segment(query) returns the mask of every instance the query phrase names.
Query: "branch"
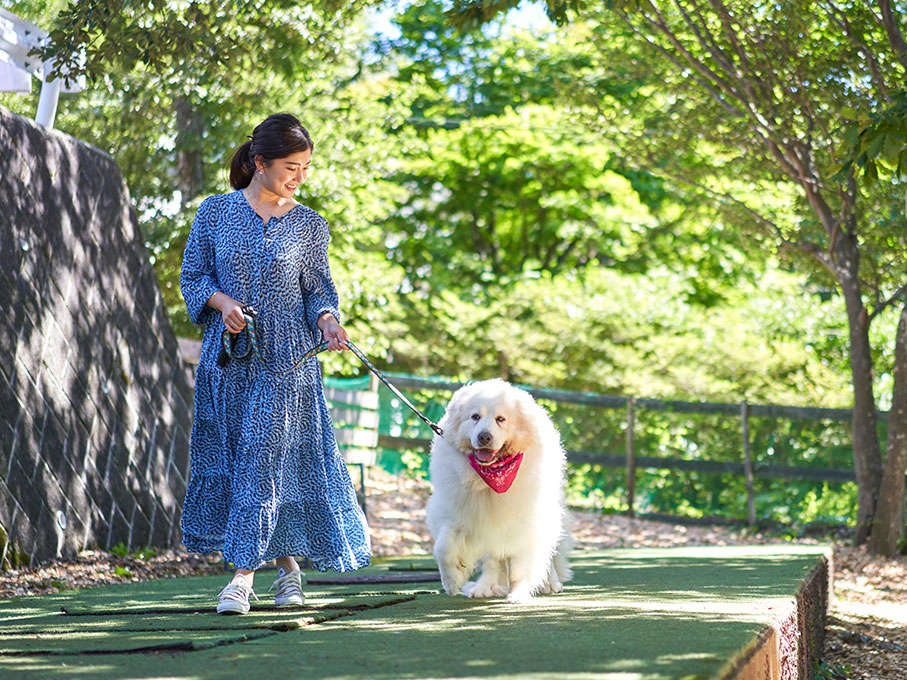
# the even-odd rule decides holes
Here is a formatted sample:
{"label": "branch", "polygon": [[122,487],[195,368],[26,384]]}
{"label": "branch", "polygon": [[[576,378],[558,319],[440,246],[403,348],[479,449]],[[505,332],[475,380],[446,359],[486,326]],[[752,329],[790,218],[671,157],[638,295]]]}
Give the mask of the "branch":
{"label": "branch", "polygon": [[[778,162],[782,170],[802,187],[809,203],[820,219],[831,241],[836,241],[840,227],[822,193],[822,188],[814,163],[812,146],[809,141],[792,137],[790,126],[777,121],[769,120],[760,108],[763,98],[756,96],[750,80],[759,81],[758,74],[751,74],[751,78],[735,73],[727,74],[736,81],[743,83],[742,91],[695,56],[682,42],[676,33],[668,25],[664,15],[654,3],[649,3],[654,16],[644,12],[639,13],[649,27],[662,33],[686,63],[703,77],[694,79],[701,84],[705,81],[708,92],[720,102],[734,109],[742,108],[744,117],[752,121],[751,132],[766,145],[770,156]],[[666,56],[679,68],[683,69],[679,58],[647,36],[643,35],[644,39]],[[727,23],[726,30],[733,30],[733,20],[725,8],[723,20]],[[834,263],[823,254],[811,252],[827,266]],[[625,15],[624,19],[634,31],[641,34]],[[737,105],[731,106],[726,97],[736,100]],[[804,115],[809,119],[810,111],[804,111]],[[708,45],[702,45],[703,49],[708,50]]]}
{"label": "branch", "polygon": [[907,45],[901,32],[899,26],[897,19],[894,15],[890,0],[879,0],[878,4],[881,14],[881,20],[895,54],[903,67],[907,70]]}
{"label": "branch", "polygon": [[795,249],[811,255],[830,271],[834,276],[838,274],[834,263],[818,244],[807,241],[793,240],[786,237],[778,225],[742,201],[728,193],[716,190],[676,172],[669,171],[659,168],[660,172],[676,180],[705,192],[724,203],[728,203],[741,208],[771,233],[780,243],[781,249]]}
{"label": "branch", "polygon": [[[753,122],[755,127],[763,131],[753,130],[765,144],[773,144],[776,149],[784,148],[784,152],[777,157],[778,161],[787,158],[783,165],[792,177],[799,180],[804,173],[802,168],[794,168],[798,164],[790,162],[792,152],[785,138],[779,139],[779,130],[757,107],[756,103],[768,98],[758,96],[755,92],[751,81],[761,82],[762,75],[751,73],[749,78],[735,72],[727,74],[743,85],[743,92],[694,56],[682,43],[679,38],[667,24],[663,14],[652,4],[658,18],[652,17],[643,12],[641,16],[650,26],[661,32],[683,57],[687,65],[703,76],[703,78],[691,77],[698,83],[704,87],[723,107],[741,117],[749,117]],[[648,43],[664,55],[682,71],[687,70],[676,56],[637,29],[624,13],[624,22]],[[740,106],[735,106],[726,100],[725,95],[729,96],[738,101]]]}
{"label": "branch", "polygon": [[[679,0],[674,0],[675,5],[689,27],[693,32],[699,42],[713,57],[718,64],[727,72],[733,74],[735,73],[734,65],[721,48],[714,40],[706,27],[705,32],[700,31],[700,27],[694,22],[688,13],[683,7]],[[697,10],[697,15],[702,22],[702,16]]]}
{"label": "branch", "polygon": [[[844,11],[836,5],[833,0],[825,0],[825,8],[828,15],[844,32],[855,47],[865,58],[873,79],[883,99],[888,97],[888,88],[878,63],[873,52],[862,38],[855,35],[853,28]],[[821,0],[819,4],[823,4]]]}
{"label": "branch", "polygon": [[[645,34],[631,21],[626,13],[620,13],[625,24],[650,46],[655,49],[676,66],[681,73],[688,68],[677,59],[675,55]],[[707,91],[720,106],[733,115],[737,117],[745,117],[745,112],[729,103],[725,98],[723,94],[716,89],[713,85],[694,74],[689,76]]]}
{"label": "branch", "polygon": [[[556,265],[559,269],[564,266],[565,262],[572,252],[581,241],[581,236],[578,235],[568,243],[566,247],[558,254],[556,256]],[[556,251],[556,245],[553,249]]]}
{"label": "branch", "polygon": [[665,17],[654,3],[649,5],[656,12],[657,20],[642,11],[641,16],[651,25],[663,33],[668,40],[685,59],[689,65],[707,79],[711,81],[722,90],[736,99],[743,101],[743,99],[730,82],[723,78],[702,61],[696,58],[680,40],[667,24]]}
{"label": "branch", "polygon": [[[745,49],[739,40],[733,26],[733,18],[725,6],[718,0],[710,0],[711,5],[720,18],[723,32],[732,46],[740,61],[741,66],[745,68],[752,77],[755,71]],[[743,80],[744,85],[748,90],[751,97],[753,97],[752,87],[753,81],[760,92],[763,99],[767,101],[772,100],[772,93],[764,78],[758,76],[749,80]],[[701,21],[705,21],[697,9]],[[769,69],[768,73],[773,75],[773,69]],[[757,49],[757,54],[761,51]]]}
{"label": "branch", "polygon": [[869,320],[870,322],[878,315],[888,307],[892,305],[907,293],[907,284],[904,284],[897,289],[889,298],[877,304],[876,308],[869,314]]}

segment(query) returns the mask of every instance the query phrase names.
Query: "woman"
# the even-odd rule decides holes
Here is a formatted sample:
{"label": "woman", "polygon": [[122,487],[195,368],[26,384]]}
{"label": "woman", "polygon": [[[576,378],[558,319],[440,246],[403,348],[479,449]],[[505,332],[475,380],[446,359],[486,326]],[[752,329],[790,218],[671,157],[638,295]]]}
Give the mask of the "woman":
{"label": "woman", "polygon": [[[255,569],[275,558],[278,569],[276,605],[303,604],[302,577],[293,555],[307,555],[317,569],[344,571],[359,568],[369,563],[370,547],[367,527],[337,445],[322,389],[320,366],[314,356],[292,371],[287,371],[307,349],[324,339],[332,350],[342,350],[348,337],[340,322],[337,293],[328,269],[328,224],[317,212],[293,200],[294,192],[306,178],[314,145],[305,128],[290,114],[275,114],[263,121],[233,156],[229,173],[234,192],[207,197],[199,206],[184,252],[180,285],[192,321],[205,326],[201,357],[196,373],[195,412],[190,447],[190,476],[182,513],[183,544],[192,552],[219,551],[237,569],[230,583],[220,592],[217,613],[248,613]],[[254,353],[247,359],[218,364],[223,329],[235,334],[233,354],[242,355],[250,346],[242,304],[256,310],[255,326],[265,366]]]}

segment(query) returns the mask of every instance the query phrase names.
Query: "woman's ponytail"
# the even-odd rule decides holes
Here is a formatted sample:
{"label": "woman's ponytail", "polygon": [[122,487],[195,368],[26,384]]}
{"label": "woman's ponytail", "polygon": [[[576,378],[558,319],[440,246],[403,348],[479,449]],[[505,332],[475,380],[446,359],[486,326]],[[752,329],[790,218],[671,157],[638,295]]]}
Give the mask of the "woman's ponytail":
{"label": "woman's ponytail", "polygon": [[238,148],[234,154],[230,165],[229,180],[232,187],[237,190],[245,188],[249,185],[254,174],[254,168],[250,156],[250,152],[252,145],[252,139],[244,143]]}

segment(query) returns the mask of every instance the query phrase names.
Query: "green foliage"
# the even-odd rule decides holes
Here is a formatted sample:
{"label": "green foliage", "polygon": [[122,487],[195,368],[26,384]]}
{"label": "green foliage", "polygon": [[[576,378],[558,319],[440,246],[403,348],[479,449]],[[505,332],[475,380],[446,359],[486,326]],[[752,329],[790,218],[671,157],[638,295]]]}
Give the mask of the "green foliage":
{"label": "green foliage", "polygon": [[645,236],[646,226],[653,222],[626,181],[617,174],[603,171],[601,159],[608,155],[609,147],[570,124],[564,114],[547,107],[524,107],[518,112],[466,122],[454,130],[433,130],[405,161],[402,169],[389,178],[409,190],[386,223],[389,233],[400,242],[391,248],[391,255],[405,270],[413,286],[467,290],[476,285],[502,284],[530,272],[558,273],[597,264],[614,264],[618,258],[632,258]]}
{"label": "green foliage", "polygon": [[853,677],[853,668],[849,665],[833,664],[829,664],[823,661],[818,663],[815,670],[814,676],[816,680],[848,680]]}
{"label": "green foliage", "polygon": [[124,543],[120,542],[109,548],[109,552],[114,555],[121,558],[125,557],[130,553],[127,547]]}
{"label": "green foliage", "polygon": [[124,578],[130,578],[133,574],[129,568],[121,566],[116,566],[114,570],[115,575]]}
{"label": "green foliage", "polygon": [[[139,68],[158,73],[194,73],[203,84],[213,82],[229,74],[253,71],[265,67],[277,69],[287,76],[295,74],[295,64],[284,56],[314,49],[329,50],[337,45],[330,39],[369,3],[325,0],[303,6],[291,0],[213,3],[154,0],[148,2],[124,3],[119,0],[78,0],[58,9],[49,32],[50,39],[39,55],[45,59],[53,57],[59,66],[71,75],[86,75],[95,81],[112,72],[129,72]],[[29,9],[32,3],[15,3]],[[268,64],[257,62],[263,57],[268,60]]]}
{"label": "green foliage", "polygon": [[136,560],[146,560],[156,556],[159,551],[151,546],[131,551],[128,548],[124,543],[119,542],[109,548],[108,552],[120,558],[130,558]]}
{"label": "green foliage", "polygon": [[845,129],[842,146],[847,159],[834,177],[839,181],[845,181],[850,173],[859,175],[862,170],[862,177],[868,186],[878,181],[880,170],[884,175],[896,180],[903,180],[907,175],[907,91],[900,91],[891,96],[891,104],[886,108],[865,113],[854,111],[845,111],[845,115],[854,120]]}

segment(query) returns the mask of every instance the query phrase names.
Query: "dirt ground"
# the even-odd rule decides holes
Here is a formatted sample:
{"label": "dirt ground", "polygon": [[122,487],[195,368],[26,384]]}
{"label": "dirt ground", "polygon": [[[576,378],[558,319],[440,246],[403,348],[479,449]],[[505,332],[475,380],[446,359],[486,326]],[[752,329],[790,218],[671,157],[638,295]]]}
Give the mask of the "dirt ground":
{"label": "dirt ground", "polygon": [[[797,539],[801,542],[830,543],[834,545],[834,590],[827,628],[825,654],[818,678],[825,680],[907,680],[907,556],[885,559],[868,555],[865,550],[847,545],[846,537],[823,536]],[[160,577],[223,572],[219,555],[199,556],[181,549],[119,556],[103,551],[83,551],[74,560],[0,573],[0,598],[57,592],[63,589],[129,581],[140,581]],[[692,526],[584,512],[573,512],[573,533],[578,548],[663,547],[690,545],[727,545],[784,542],[781,537],[725,526]],[[426,481],[391,476],[376,470],[369,480],[368,512],[375,556],[408,553],[430,553],[431,541],[424,524],[424,507],[431,489]]]}

